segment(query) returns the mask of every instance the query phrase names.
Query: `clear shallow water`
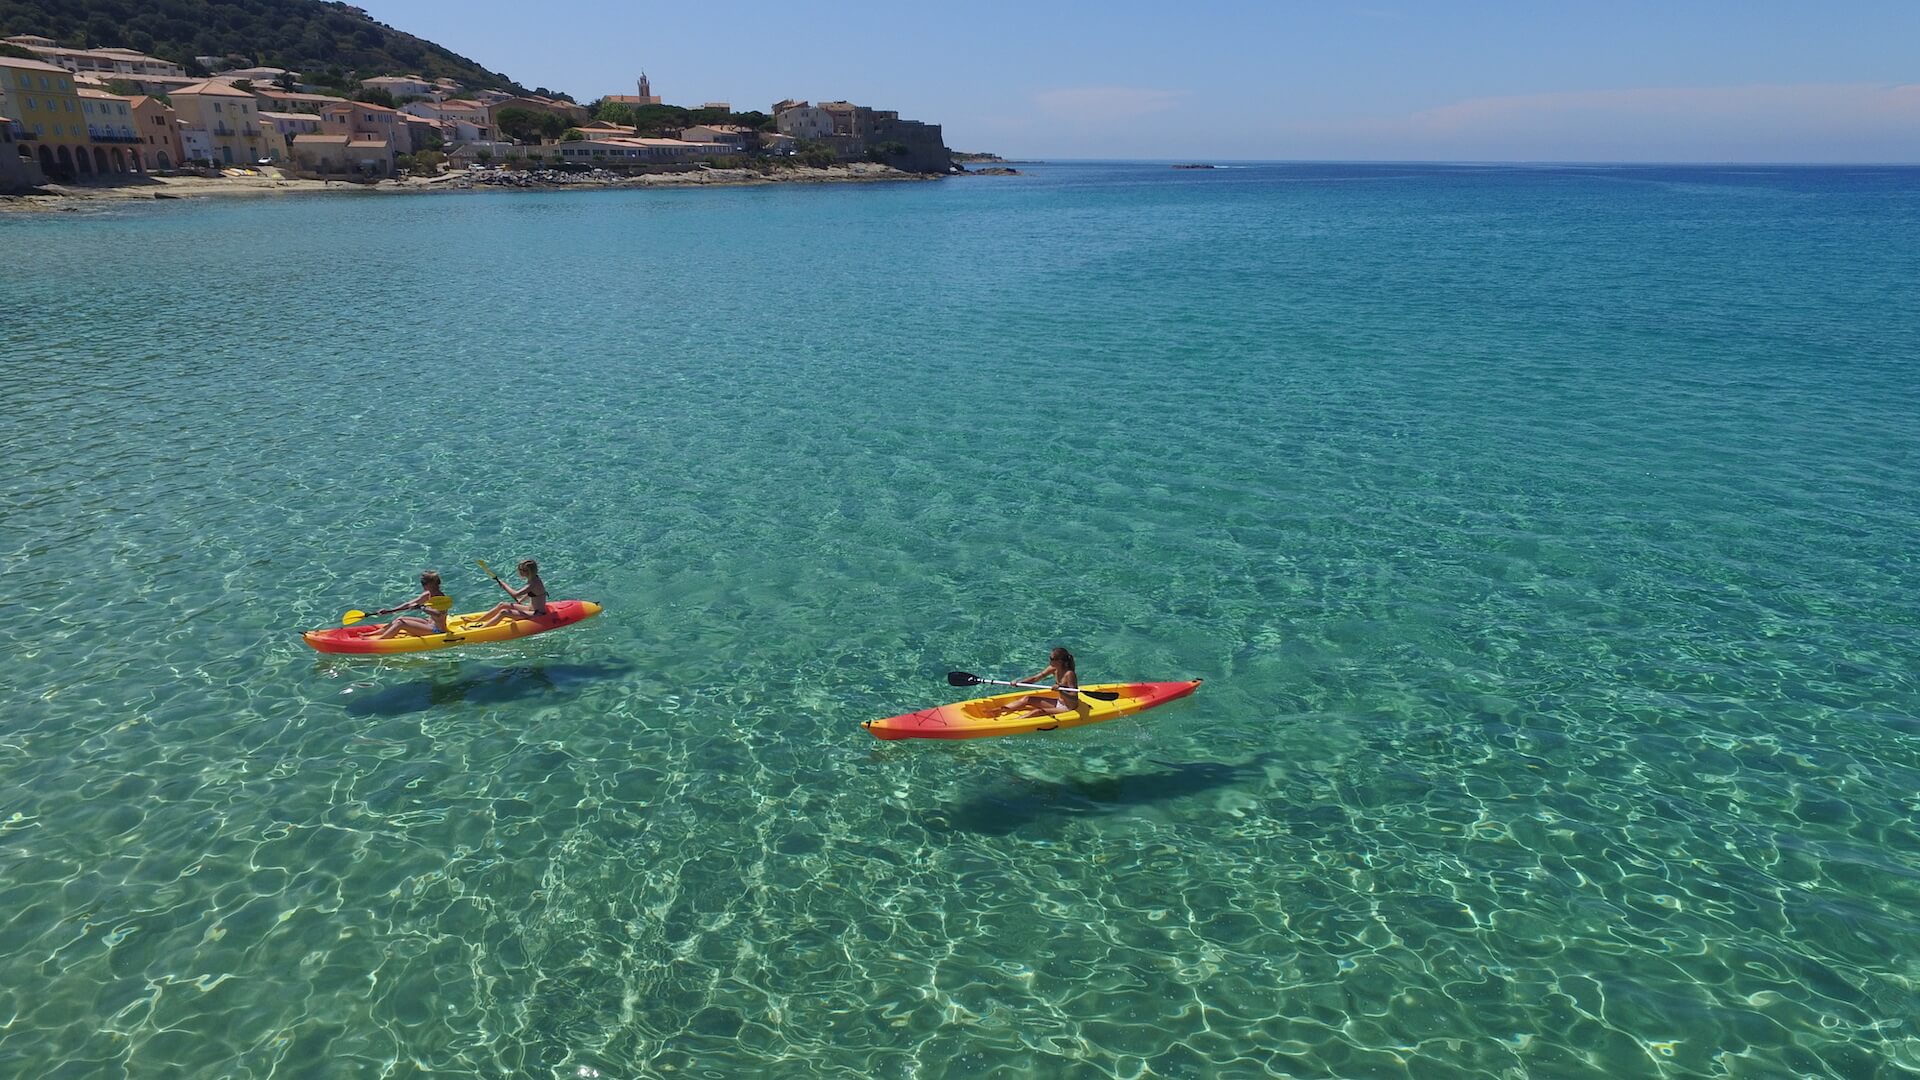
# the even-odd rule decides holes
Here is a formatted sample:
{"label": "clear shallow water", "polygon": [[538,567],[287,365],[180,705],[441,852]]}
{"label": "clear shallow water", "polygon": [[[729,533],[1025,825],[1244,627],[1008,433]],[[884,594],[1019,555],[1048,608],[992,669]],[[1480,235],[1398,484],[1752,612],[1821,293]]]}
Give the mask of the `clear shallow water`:
{"label": "clear shallow water", "polygon": [[[0,221],[0,563],[7,585],[0,763],[0,1075],[1061,1076],[1895,1076],[1920,1071],[1920,687],[1916,686],[1920,445],[1920,171],[1271,167],[1215,172],[1082,164],[941,184],[683,192],[508,194],[153,206]],[[439,566],[463,610],[493,601],[473,557],[504,563],[537,554],[556,593],[605,601],[601,619],[516,645],[377,662],[317,657],[294,632],[403,597],[420,567]],[[949,745],[874,742],[858,721],[954,698],[943,672],[1030,673],[1055,641],[1074,647],[1086,679],[1206,677],[1197,697],[1143,716],[1058,735]]]}

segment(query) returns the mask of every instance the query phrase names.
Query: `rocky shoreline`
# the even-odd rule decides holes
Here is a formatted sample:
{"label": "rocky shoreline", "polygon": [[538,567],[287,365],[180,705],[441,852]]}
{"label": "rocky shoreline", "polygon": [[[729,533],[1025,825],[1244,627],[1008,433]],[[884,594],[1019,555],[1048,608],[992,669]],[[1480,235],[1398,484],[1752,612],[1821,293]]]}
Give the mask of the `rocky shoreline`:
{"label": "rocky shoreline", "polygon": [[707,168],[682,172],[630,174],[598,169],[584,171],[492,169],[450,173],[431,178],[411,178],[365,183],[286,177],[269,168],[256,175],[208,177],[196,176],[146,177],[126,183],[89,185],[47,185],[36,193],[0,197],[0,212],[43,212],[76,211],[91,205],[160,199],[187,199],[320,193],[391,194],[487,190],[541,190],[747,186],[782,183],[859,183],[940,179],[935,175],[910,173],[879,164],[856,162],[822,168],[806,166],[768,170]]}

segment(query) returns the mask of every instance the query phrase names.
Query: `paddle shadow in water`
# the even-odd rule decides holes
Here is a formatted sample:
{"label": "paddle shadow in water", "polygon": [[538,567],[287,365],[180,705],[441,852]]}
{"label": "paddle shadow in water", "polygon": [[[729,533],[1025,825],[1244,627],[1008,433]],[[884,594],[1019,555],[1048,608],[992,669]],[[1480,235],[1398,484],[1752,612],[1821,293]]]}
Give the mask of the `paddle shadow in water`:
{"label": "paddle shadow in water", "polygon": [[625,661],[587,664],[549,664],[483,669],[451,678],[430,678],[393,686],[353,693],[343,704],[347,713],[356,716],[397,716],[458,704],[495,705],[532,698],[570,695],[592,683],[632,672],[634,665]]}
{"label": "paddle shadow in water", "polygon": [[964,800],[930,823],[935,828],[1002,837],[1041,821],[1058,822],[1078,817],[1111,815],[1138,806],[1165,803],[1264,776],[1263,767],[1273,755],[1262,755],[1240,765],[1219,762],[1159,763],[1160,770],[1054,781],[1019,779]]}

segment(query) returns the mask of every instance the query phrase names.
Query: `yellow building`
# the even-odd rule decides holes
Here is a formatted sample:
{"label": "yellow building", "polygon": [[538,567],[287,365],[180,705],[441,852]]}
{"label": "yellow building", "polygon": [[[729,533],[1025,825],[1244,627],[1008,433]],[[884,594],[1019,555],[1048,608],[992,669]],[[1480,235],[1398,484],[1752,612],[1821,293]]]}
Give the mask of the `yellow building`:
{"label": "yellow building", "polygon": [[168,97],[184,129],[183,140],[191,133],[202,132],[216,164],[251,166],[267,156],[268,145],[259,124],[259,101],[254,95],[225,83],[210,80],[172,91]]}
{"label": "yellow building", "polygon": [[122,175],[144,173],[140,149],[142,138],[136,131],[132,100],[82,85],[78,90],[91,142],[94,163],[101,173]]}
{"label": "yellow building", "polygon": [[42,61],[0,56],[0,112],[18,122],[20,142],[32,149],[35,160],[49,179],[59,181],[93,178],[97,173],[85,114],[70,71]]}

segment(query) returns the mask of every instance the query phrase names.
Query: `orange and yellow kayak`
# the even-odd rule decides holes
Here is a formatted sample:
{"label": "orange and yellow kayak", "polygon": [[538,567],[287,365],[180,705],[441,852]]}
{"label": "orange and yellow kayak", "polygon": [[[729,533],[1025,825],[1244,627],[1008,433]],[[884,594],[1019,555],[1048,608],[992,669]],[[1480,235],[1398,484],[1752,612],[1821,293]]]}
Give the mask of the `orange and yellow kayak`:
{"label": "orange and yellow kayak", "polygon": [[883,740],[911,738],[962,739],[1055,730],[1097,723],[1143,711],[1192,694],[1202,680],[1189,681],[1093,684],[1081,688],[1085,690],[1116,692],[1121,696],[1112,701],[1096,701],[1082,696],[1080,708],[1059,714],[1035,714],[1033,710],[1002,711],[1004,706],[1033,691],[1026,690],[946,705],[883,719],[863,722],[862,726]]}
{"label": "orange and yellow kayak", "polygon": [[339,654],[389,654],[434,650],[462,645],[505,641],[540,633],[577,623],[598,614],[603,608],[600,604],[582,600],[562,600],[548,604],[548,615],[530,619],[505,621],[483,629],[478,627],[487,615],[485,611],[449,616],[449,632],[424,636],[403,635],[387,639],[378,638],[388,623],[367,623],[309,631],[302,634],[305,642],[318,651]]}

